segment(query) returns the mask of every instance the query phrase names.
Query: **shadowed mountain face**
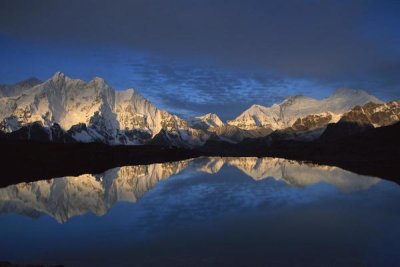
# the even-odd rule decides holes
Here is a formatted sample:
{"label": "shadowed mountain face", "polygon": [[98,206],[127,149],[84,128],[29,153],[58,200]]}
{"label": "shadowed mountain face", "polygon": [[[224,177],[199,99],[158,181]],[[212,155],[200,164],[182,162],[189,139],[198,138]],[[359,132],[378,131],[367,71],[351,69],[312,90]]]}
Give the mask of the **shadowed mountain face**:
{"label": "shadowed mountain face", "polygon": [[395,101],[391,101],[387,103],[378,104],[370,102],[362,106],[357,106],[346,112],[336,124],[330,124],[324,132],[321,137],[322,140],[331,140],[343,137],[350,136],[354,134],[361,133],[369,129],[382,127],[392,125],[400,121],[400,100]]}
{"label": "shadowed mountain face", "polygon": [[0,97],[11,97],[20,95],[31,88],[43,82],[34,77],[32,77],[17,83],[13,85],[0,85]]}
{"label": "shadowed mountain face", "polygon": [[219,172],[224,165],[239,170],[255,181],[267,179],[273,179],[277,181],[282,181],[289,186],[300,187],[305,187],[320,183],[325,183],[333,186],[343,192],[353,192],[367,189],[380,181],[380,179],[355,174],[336,167],[332,167],[303,163],[289,160],[273,158],[230,158],[213,157],[209,158],[200,158],[176,162],[123,167],[111,169],[103,173],[95,175],[87,174],[74,177],[65,177],[13,185],[0,189],[0,213],[14,212],[33,217],[37,217],[46,214],[54,218],[61,223],[65,222],[72,217],[90,212],[100,216],[108,212],[117,201],[137,202],[147,192],[156,186],[158,182],[180,173],[184,170],[213,174]]}

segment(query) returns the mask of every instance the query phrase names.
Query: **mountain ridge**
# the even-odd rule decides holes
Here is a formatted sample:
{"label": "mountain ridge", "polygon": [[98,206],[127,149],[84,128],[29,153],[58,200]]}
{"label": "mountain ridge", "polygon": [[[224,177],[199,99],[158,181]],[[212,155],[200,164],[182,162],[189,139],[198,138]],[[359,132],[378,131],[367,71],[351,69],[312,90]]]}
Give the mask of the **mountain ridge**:
{"label": "mountain ridge", "polygon": [[312,114],[331,113],[332,117],[330,122],[336,122],[344,112],[357,105],[362,105],[369,102],[382,103],[382,101],[364,91],[357,89],[342,88],[337,90],[329,97],[320,100],[302,95],[290,96],[278,104],[274,104],[268,107],[260,105],[253,105],[234,119],[227,122],[228,124],[236,126],[242,129],[250,130],[260,127],[268,127],[272,130],[284,129],[290,127],[298,118],[302,118]]}
{"label": "mountain ridge", "polygon": [[[58,140],[82,142],[100,142],[112,145],[128,145],[159,144],[192,148],[204,145],[207,140],[214,139],[237,143],[247,138],[258,138],[267,136],[275,131],[294,132],[293,138],[312,140],[319,137],[325,130],[328,125],[339,121],[343,115],[355,106],[363,105],[370,102],[380,106],[383,102],[362,90],[345,88],[336,90],[331,96],[320,100],[301,95],[291,96],[279,103],[268,107],[254,104],[237,117],[224,123],[216,114],[209,113],[186,120],[158,108],[134,89],[114,90],[102,77],[95,77],[88,82],[78,79],[73,79],[60,72],[56,72],[51,78],[43,82],[36,79],[29,79],[15,85],[21,84],[25,86],[23,91],[8,92],[13,96],[5,96],[0,93],[0,131],[12,138],[18,139],[31,138],[42,141],[52,142],[52,126],[57,123]],[[32,126],[40,136],[30,135]],[[380,118],[388,121],[392,119]],[[37,129],[41,125],[44,129]],[[391,116],[388,112],[385,116]],[[379,127],[379,123],[373,126]]]}
{"label": "mountain ridge", "polygon": [[12,132],[30,123],[39,122],[45,127],[50,127],[53,123],[58,123],[64,131],[70,131],[73,126],[84,124],[86,129],[81,128],[79,133],[71,132],[72,137],[79,142],[91,142],[99,140],[108,144],[143,144],[150,138],[142,139],[144,133],[153,138],[162,128],[181,138],[191,137],[181,142],[194,145],[202,143],[207,134],[194,129],[190,128],[186,122],[177,116],[159,109],[133,89],[118,91],[110,87],[102,78],[96,77],[88,82],[77,79],[71,79],[61,72],[56,72],[50,79],[41,84],[36,85],[17,97],[6,97],[0,98],[0,120],[2,125],[1,130],[5,132]]}

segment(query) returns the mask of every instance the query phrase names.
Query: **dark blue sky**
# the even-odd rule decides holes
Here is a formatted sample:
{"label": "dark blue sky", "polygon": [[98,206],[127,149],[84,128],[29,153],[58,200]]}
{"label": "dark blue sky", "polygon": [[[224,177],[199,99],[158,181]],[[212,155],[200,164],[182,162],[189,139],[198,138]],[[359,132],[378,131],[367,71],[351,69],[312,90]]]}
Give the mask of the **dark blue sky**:
{"label": "dark blue sky", "polygon": [[111,1],[38,1],[0,0],[0,83],[13,83],[30,76],[47,79],[56,71],[62,71],[72,77],[88,80],[95,76],[101,76],[117,89],[133,87],[161,108],[186,116],[215,112],[224,119],[232,118],[252,104],[269,105],[293,94],[303,94],[320,98],[328,95],[339,87],[361,88],[385,100],[400,98],[400,1],[320,1],[316,0],[270,1],[165,1],[161,0]]}

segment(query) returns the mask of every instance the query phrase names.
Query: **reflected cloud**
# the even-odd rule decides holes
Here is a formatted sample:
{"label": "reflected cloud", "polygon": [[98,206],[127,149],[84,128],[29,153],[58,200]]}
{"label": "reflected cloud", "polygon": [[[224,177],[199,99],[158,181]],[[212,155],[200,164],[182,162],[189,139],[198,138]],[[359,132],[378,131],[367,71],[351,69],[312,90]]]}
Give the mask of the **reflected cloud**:
{"label": "reflected cloud", "polygon": [[94,175],[86,174],[75,177],[65,177],[13,185],[0,189],[0,213],[7,213],[11,212],[33,217],[38,217],[44,214],[52,217],[62,223],[75,216],[91,212],[99,216],[106,214],[114,204],[120,201],[136,202],[156,186],[158,182],[180,173],[185,169],[189,172],[184,177],[188,183],[192,177],[200,175],[210,175],[218,173],[224,166],[236,168],[255,181],[270,179],[282,181],[291,187],[306,187],[316,184],[323,183],[328,184],[343,192],[348,193],[365,190],[378,183],[381,179],[356,174],[337,167],[324,166],[290,160],[274,158],[255,158],[251,157],[233,158],[212,157],[208,158],[203,158],[192,159],[176,162],[134,166],[128,166],[111,169],[101,174]]}

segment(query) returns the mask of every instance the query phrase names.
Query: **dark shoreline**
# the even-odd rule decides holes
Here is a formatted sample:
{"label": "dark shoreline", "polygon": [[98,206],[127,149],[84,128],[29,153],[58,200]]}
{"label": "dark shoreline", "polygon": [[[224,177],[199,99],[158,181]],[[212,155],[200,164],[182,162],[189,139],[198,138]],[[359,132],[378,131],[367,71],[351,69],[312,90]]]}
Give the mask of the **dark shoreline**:
{"label": "dark shoreline", "polygon": [[356,173],[370,176],[374,176],[400,183],[400,175],[399,171],[400,161],[400,123],[388,126],[377,128],[363,129],[352,134],[346,135],[340,135],[344,132],[341,129],[327,138],[323,137],[313,141],[305,141],[283,140],[278,138],[274,140],[269,137],[254,139],[247,139],[237,144],[232,144],[220,142],[210,142],[202,148],[202,153],[211,156],[241,156],[274,157],[283,158],[310,162],[322,165],[336,166]]}
{"label": "dark shoreline", "polygon": [[278,142],[269,147],[268,155],[278,157],[282,156],[289,159],[308,160],[319,164],[336,166],[361,174],[373,176],[391,180],[400,184],[400,175],[399,171],[400,161],[400,123],[384,127],[367,129],[368,130],[345,136],[339,136],[335,132],[328,138],[321,138],[312,142]]}
{"label": "dark shoreline", "polygon": [[[0,187],[23,182],[29,182],[66,176],[76,176],[87,173],[100,173],[112,168],[129,165],[141,165],[177,161],[201,156],[260,157],[276,157],[309,162],[317,164],[335,166],[360,174],[379,177],[400,183],[397,166],[400,166],[400,157],[389,157],[392,155],[386,153],[372,154],[368,157],[358,155],[348,150],[341,153],[335,153],[331,148],[324,146],[319,147],[312,143],[294,142],[279,143],[266,149],[261,145],[254,149],[250,146],[246,149],[239,149],[235,146],[229,146],[224,149],[210,149],[201,151],[157,146],[109,146],[102,144],[58,144],[23,141],[4,141],[0,143],[1,155],[1,170]],[[336,144],[332,145],[337,151],[340,147]]]}
{"label": "dark shoreline", "polygon": [[1,170],[0,187],[21,182],[27,182],[66,176],[75,176],[87,173],[101,173],[111,168],[129,165],[138,165],[177,161],[201,156],[260,157],[276,157],[310,162],[324,165],[337,166],[350,171],[364,175],[375,176],[400,183],[400,177],[398,169],[400,165],[400,123],[390,126],[370,129],[350,135],[342,136],[336,134],[329,138],[320,138],[311,142],[283,140],[278,139],[271,142],[271,138],[246,139],[238,144],[234,144],[221,141],[210,141],[196,150],[169,147],[157,145],[123,146],[111,146],[99,143],[77,143],[69,144],[14,140],[0,140],[0,166]]}
{"label": "dark shoreline", "polygon": [[177,148],[172,148],[157,146],[110,146],[98,143],[81,144],[83,143],[67,144],[46,143],[27,141],[1,141],[0,144],[0,187],[23,182],[30,182],[40,180],[66,176],[76,176],[88,173],[100,173],[112,168],[130,165],[141,165],[183,160],[200,156],[196,151]]}

